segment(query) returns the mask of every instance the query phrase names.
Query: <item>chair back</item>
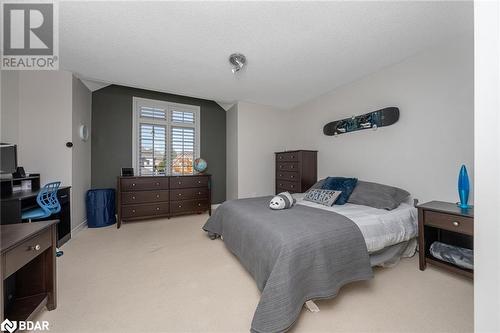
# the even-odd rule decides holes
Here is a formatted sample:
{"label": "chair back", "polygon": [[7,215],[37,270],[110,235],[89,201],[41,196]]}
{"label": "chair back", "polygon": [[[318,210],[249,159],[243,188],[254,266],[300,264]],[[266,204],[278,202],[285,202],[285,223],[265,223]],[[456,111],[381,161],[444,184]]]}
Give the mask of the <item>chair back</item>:
{"label": "chair back", "polygon": [[45,185],[40,191],[37,196],[37,202],[42,209],[48,213],[48,215],[54,214],[60,212],[61,208],[59,201],[57,197],[57,192],[60,186],[61,182],[52,182]]}

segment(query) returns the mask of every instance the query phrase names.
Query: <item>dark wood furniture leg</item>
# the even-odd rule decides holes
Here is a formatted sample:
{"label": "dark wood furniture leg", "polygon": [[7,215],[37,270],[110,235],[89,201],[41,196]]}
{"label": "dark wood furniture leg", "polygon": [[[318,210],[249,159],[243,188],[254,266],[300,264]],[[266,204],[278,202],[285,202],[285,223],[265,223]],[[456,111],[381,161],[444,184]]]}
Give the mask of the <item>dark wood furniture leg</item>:
{"label": "dark wood furniture leg", "polygon": [[419,267],[421,271],[425,270],[426,268],[425,255],[425,251],[424,222],[423,213],[422,209],[419,208],[418,219],[418,238],[419,250],[418,248],[419,254]]}

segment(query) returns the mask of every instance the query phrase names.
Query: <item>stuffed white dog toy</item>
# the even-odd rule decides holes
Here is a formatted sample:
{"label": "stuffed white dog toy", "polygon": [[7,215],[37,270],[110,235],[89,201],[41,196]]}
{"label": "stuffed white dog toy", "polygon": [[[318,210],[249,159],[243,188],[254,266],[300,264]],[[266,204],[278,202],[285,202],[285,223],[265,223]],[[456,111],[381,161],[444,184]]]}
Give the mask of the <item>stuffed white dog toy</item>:
{"label": "stuffed white dog toy", "polygon": [[269,205],[271,209],[275,210],[279,210],[291,208],[295,203],[296,201],[289,192],[282,192],[272,198]]}

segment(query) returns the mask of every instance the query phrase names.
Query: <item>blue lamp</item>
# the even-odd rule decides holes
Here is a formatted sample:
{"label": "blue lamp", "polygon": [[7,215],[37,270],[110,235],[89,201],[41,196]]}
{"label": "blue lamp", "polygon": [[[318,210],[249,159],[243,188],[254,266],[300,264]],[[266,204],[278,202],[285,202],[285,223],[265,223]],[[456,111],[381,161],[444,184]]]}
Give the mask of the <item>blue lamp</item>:
{"label": "blue lamp", "polygon": [[469,208],[468,201],[470,187],[468,173],[465,165],[462,165],[459,173],[458,182],[458,189],[460,201],[459,206],[460,208],[465,209]]}

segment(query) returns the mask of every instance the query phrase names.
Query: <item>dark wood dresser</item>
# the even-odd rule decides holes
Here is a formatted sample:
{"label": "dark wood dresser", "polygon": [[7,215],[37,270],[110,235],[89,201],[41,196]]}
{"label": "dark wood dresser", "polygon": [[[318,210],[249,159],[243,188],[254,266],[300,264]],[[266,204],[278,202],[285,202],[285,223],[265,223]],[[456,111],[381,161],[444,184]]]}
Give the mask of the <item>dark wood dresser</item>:
{"label": "dark wood dresser", "polygon": [[152,218],[165,217],[169,218],[176,215],[200,213],[207,211],[211,214],[211,176],[205,174],[201,175],[165,176],[118,177],[118,193],[117,197],[118,205],[118,215],[117,228],[120,228],[122,221],[127,221],[140,220]]}
{"label": "dark wood dresser", "polygon": [[56,233],[57,221],[40,221],[31,223],[19,223],[0,226],[1,243],[1,268],[2,282],[0,286],[1,295],[0,302],[0,323],[7,319],[14,321],[31,321],[36,314],[46,306],[49,311],[55,309],[57,305],[56,266],[56,244],[57,238]]}
{"label": "dark wood dresser", "polygon": [[276,162],[276,181],[275,183],[276,193],[287,191],[291,193],[300,193],[304,192],[317,182],[317,151],[305,150],[294,150],[296,151],[275,152]]}
{"label": "dark wood dresser", "polygon": [[473,207],[466,209],[461,209],[454,203],[438,201],[432,201],[417,206],[418,210],[419,232],[419,264],[420,270],[425,270],[428,263],[468,277],[473,278],[473,270],[462,268],[433,257],[429,250],[432,243],[437,241],[473,250],[474,222],[474,212]]}

